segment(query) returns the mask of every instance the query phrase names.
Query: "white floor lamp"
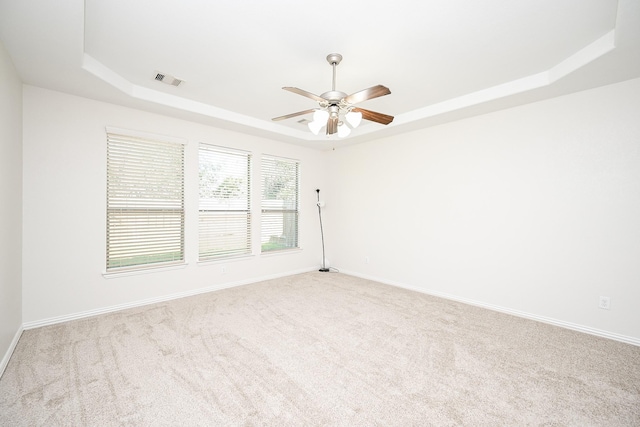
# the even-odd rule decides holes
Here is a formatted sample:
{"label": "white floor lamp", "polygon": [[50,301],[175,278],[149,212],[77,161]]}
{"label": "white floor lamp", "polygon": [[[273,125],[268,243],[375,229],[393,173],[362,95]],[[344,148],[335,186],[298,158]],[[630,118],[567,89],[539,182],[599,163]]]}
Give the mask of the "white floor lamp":
{"label": "white floor lamp", "polygon": [[317,195],[317,204],[319,216],[320,223],[320,227],[322,243],[322,267],[318,270],[321,272],[329,272],[331,269],[326,267],[325,246],[324,241],[323,226],[321,213],[321,209],[324,205],[324,202],[321,202],[319,197],[320,189],[316,189]]}

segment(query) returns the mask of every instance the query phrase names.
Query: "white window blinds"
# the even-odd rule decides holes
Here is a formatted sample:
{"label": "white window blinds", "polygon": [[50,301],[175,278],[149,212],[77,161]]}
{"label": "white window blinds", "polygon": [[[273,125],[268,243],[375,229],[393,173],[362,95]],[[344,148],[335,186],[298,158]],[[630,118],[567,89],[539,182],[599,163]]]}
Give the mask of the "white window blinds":
{"label": "white window blinds", "polygon": [[180,143],[156,141],[143,138],[107,132],[107,271],[126,267],[135,268],[164,265],[168,263],[182,262],[184,258],[184,145]]}
{"label": "white window blinds", "polygon": [[242,255],[251,254],[250,174],[251,166],[251,157],[249,153],[232,150],[205,144],[201,144],[199,150],[199,260],[209,260]]}
{"label": "white window blinds", "polygon": [[262,187],[261,250],[265,252],[294,248],[298,248],[298,216],[299,180],[299,162],[292,160],[268,156],[263,156],[261,169],[262,175]]}

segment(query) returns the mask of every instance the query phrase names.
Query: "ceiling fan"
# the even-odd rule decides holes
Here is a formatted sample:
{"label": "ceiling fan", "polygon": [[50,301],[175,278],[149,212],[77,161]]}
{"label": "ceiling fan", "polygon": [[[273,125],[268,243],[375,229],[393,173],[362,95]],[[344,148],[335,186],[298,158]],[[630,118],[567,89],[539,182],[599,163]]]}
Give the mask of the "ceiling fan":
{"label": "ceiling fan", "polygon": [[327,55],[327,60],[333,69],[332,90],[319,95],[319,96],[295,87],[283,87],[283,89],[309,98],[318,102],[320,109],[310,109],[274,118],[272,120],[277,121],[312,113],[314,118],[308,125],[311,131],[317,135],[322,127],[326,125],[326,135],[337,134],[342,137],[349,134],[350,130],[341,118],[341,114],[353,129],[358,126],[362,118],[386,125],[392,122],[395,117],[353,106],[356,104],[371,99],[390,94],[390,90],[381,84],[354,93],[350,95],[336,90],[335,86],[336,80],[336,68],[342,59],[342,55],[335,53]]}

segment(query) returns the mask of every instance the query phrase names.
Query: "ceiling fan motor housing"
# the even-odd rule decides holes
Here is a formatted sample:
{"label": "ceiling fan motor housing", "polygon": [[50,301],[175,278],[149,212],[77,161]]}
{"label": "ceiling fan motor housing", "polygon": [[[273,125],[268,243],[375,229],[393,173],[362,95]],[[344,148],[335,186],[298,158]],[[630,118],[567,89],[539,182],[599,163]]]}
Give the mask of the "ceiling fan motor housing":
{"label": "ceiling fan motor housing", "polygon": [[341,100],[347,96],[347,94],[343,92],[339,91],[329,91],[320,95],[320,97],[326,100],[331,104],[338,104]]}

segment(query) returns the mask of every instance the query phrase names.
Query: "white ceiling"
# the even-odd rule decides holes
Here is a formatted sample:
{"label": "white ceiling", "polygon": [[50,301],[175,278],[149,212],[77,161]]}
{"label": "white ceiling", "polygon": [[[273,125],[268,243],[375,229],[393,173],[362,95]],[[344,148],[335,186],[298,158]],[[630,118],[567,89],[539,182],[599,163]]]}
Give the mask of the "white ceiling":
{"label": "white ceiling", "polygon": [[[404,0],[363,2],[326,0],[320,2],[245,0],[134,0],[0,0],[0,37],[25,83],[68,93],[170,115],[251,134],[322,149],[374,139],[469,116],[629,79],[640,76],[640,4],[639,0]],[[313,135],[298,121],[308,115],[274,123],[270,118],[318,106],[313,100],[280,89],[291,85],[319,95],[331,89],[332,70],[325,57],[335,51],[345,57],[337,69],[337,90],[349,94],[381,83],[391,89],[391,95],[363,102],[360,107],[395,116],[394,122],[387,126],[367,121],[345,139]],[[157,71],[185,80],[178,88],[154,80]]]}

